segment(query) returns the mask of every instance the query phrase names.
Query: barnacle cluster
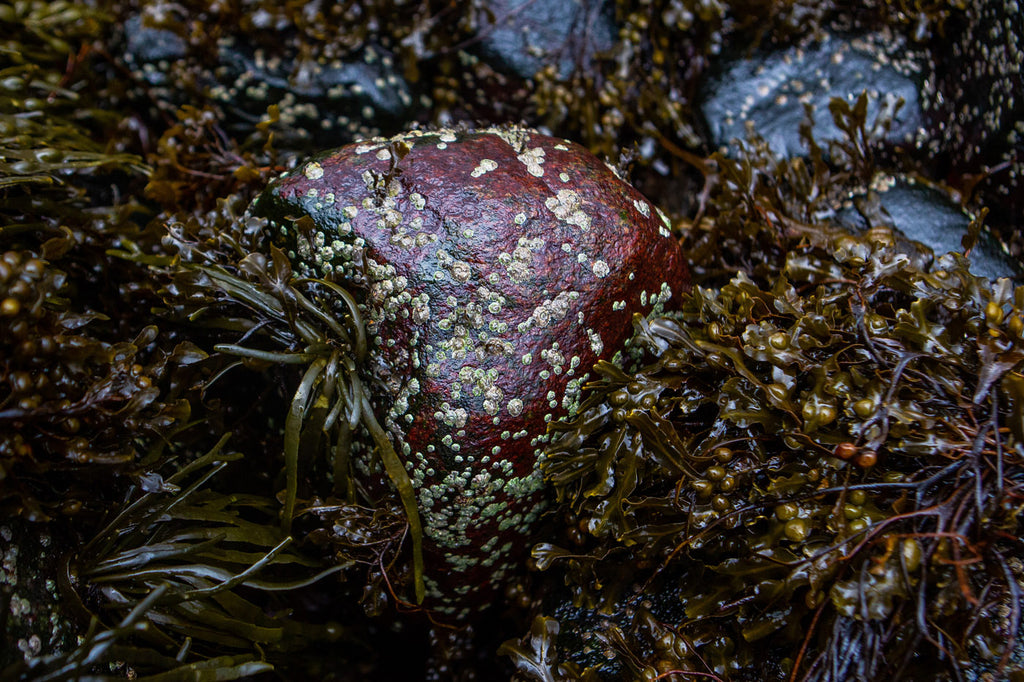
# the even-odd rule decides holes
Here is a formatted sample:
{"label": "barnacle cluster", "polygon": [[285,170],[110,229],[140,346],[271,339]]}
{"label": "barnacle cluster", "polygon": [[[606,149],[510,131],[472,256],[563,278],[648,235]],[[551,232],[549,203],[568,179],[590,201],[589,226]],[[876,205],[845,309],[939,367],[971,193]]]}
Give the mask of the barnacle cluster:
{"label": "barnacle cluster", "polygon": [[[382,1],[325,3],[18,0],[0,3],[0,634],[0,679],[241,679],[262,673],[326,679],[500,678],[551,679],[1006,679],[1022,673],[1019,514],[1024,460],[1024,295],[1015,288],[1021,244],[1021,9],[1011,2],[873,0],[863,3],[720,0]],[[362,310],[350,291],[293,268],[248,206],[267,183],[310,153],[370,135],[470,124],[523,123],[584,144],[626,174],[667,215],[692,264],[693,286],[672,316],[636,320],[630,354],[592,370],[575,419],[550,425],[543,469],[553,498],[528,564],[510,571],[505,603],[459,632],[433,626],[415,603],[424,571],[417,558],[416,501],[359,373],[366,356]],[[713,142],[702,104],[723,64],[846,44],[884,71],[897,59],[919,100],[878,107],[883,91],[822,101],[790,130],[789,158],[756,138]],[[885,188],[913,184],[945,197],[965,218],[960,254],[932,253],[883,208]],[[395,486],[391,495],[371,495],[352,474],[352,443],[370,443]],[[978,278],[969,253],[1001,241],[1008,280]],[[779,105],[814,99],[810,80],[770,93]],[[911,119],[913,136],[885,136]],[[825,55],[842,74],[843,54]],[[831,117],[830,139],[814,134]]]}

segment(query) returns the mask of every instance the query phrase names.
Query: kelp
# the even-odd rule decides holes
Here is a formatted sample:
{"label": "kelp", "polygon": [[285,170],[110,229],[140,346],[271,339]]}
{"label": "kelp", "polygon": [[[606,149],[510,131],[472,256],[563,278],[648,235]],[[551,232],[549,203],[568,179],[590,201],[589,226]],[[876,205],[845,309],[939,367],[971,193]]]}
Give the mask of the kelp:
{"label": "kelp", "polygon": [[146,448],[142,441],[157,438],[188,423],[192,406],[173,385],[172,374],[182,378],[205,356],[194,344],[165,335],[152,320],[126,320],[124,302],[138,295],[137,274],[130,275],[107,261],[103,247],[137,229],[127,218],[135,206],[95,191],[111,178],[141,178],[149,171],[141,157],[105,140],[122,120],[100,102],[111,91],[93,69],[100,60],[88,44],[107,29],[114,17],[95,8],[70,2],[0,4],[0,23],[5,37],[0,50],[0,233],[3,255],[0,270],[0,451],[0,506],[4,511],[43,521],[58,513],[74,514],[81,509],[91,487],[82,477],[63,478],[69,469],[92,466],[96,472],[128,469]]}
{"label": "kelp", "polygon": [[[167,301],[176,307],[174,314],[201,326],[209,324],[223,331],[234,331],[246,343],[219,343],[215,351],[261,364],[299,364],[307,366],[288,407],[283,436],[285,483],[281,521],[283,533],[291,532],[299,486],[300,459],[308,465],[321,456],[332,462],[333,492],[354,501],[350,454],[356,429],[366,428],[408,515],[413,556],[414,588],[418,602],[423,598],[422,530],[410,480],[384,430],[378,424],[358,373],[367,353],[366,333],[356,301],[342,286],[322,280],[296,278],[284,253],[270,246],[270,258],[254,252],[239,260],[234,275],[223,266],[210,264],[172,270],[173,284],[167,288]],[[231,309],[231,317],[224,315],[225,309]],[[309,286],[310,296],[302,291]]]}
{"label": "kelp", "polygon": [[[213,450],[176,468],[166,479],[153,470],[129,494],[129,501],[94,536],[65,558],[60,574],[65,599],[91,624],[80,647],[61,656],[38,657],[0,672],[0,679],[17,679],[31,672],[32,679],[120,679],[95,675],[96,666],[117,661],[145,680],[236,679],[275,668],[265,660],[269,653],[308,648],[315,641],[332,641],[351,634],[334,625],[315,625],[269,612],[253,595],[296,590],[344,569],[344,564],[323,565],[290,549],[291,540],[268,520],[277,514],[277,500],[244,493],[225,494],[211,488],[211,481],[243,456],[223,449],[230,437],[226,434]],[[86,596],[79,589],[86,584],[103,594],[102,600]],[[102,627],[115,618],[115,626]]]}
{"label": "kelp", "polygon": [[26,2],[0,5],[0,24],[8,38],[0,46],[0,190],[33,184],[66,195],[74,192],[75,182],[68,183],[67,178],[73,174],[115,170],[132,174],[149,171],[138,155],[109,149],[96,132],[116,126],[119,122],[117,114],[100,107],[81,94],[87,84],[82,76],[71,78],[72,68],[90,59],[87,41],[98,35],[114,19],[111,15],[96,8],[81,4],[60,2]]}
{"label": "kelp", "polygon": [[[97,664],[110,660],[112,667],[125,668],[124,661],[139,658],[151,663],[161,659],[148,650],[118,645],[119,640],[124,640],[146,627],[143,617],[157,600],[166,592],[166,588],[162,586],[155,589],[144,599],[115,627],[108,629],[101,628],[99,621],[94,619],[83,637],[80,645],[71,652],[43,657],[10,666],[0,672],[0,681],[30,679],[47,682],[65,680],[95,682],[124,679],[121,675],[89,674]],[[224,656],[184,665],[174,657],[163,657],[162,662],[166,672],[134,678],[150,682],[170,682],[176,680],[205,681],[240,679],[272,670],[272,666],[255,660],[248,655]]]}
{"label": "kelp", "polygon": [[[0,471],[14,475],[84,464],[111,466],[133,463],[141,453],[132,438],[153,438],[188,423],[191,405],[176,391],[168,390],[169,376],[201,361],[206,354],[187,340],[154,348],[160,333],[156,326],[143,327],[134,338],[113,342],[93,330],[108,318],[97,311],[75,309],[66,297],[69,276],[30,251],[8,251],[0,257],[0,296],[4,323],[0,329],[0,347],[5,358],[3,387],[0,391]],[[42,519],[50,513],[30,488],[14,485],[0,491],[0,505]],[[69,492],[58,505],[69,505],[82,491]]]}
{"label": "kelp", "polygon": [[[544,543],[533,549],[540,568],[561,569],[574,606],[616,614],[591,627],[588,648],[601,648],[628,675],[706,675],[747,680],[750,661],[777,661],[789,680],[960,678],[967,667],[984,666],[1001,676],[1020,669],[1020,610],[1018,517],[1024,477],[1024,434],[1019,427],[1024,289],[1005,279],[994,282],[971,275],[964,255],[948,253],[927,270],[900,248],[896,234],[882,226],[857,235],[831,225],[827,205],[858,182],[856,158],[869,168],[863,107],[838,102],[834,113],[850,137],[829,149],[831,160],[847,155],[838,174],[812,145],[811,161],[776,161],[755,145],[735,160],[717,155],[707,220],[691,228],[686,241],[703,252],[701,280],[668,318],[635,319],[636,341],[654,361],[631,369],[603,363],[576,420],[555,424],[543,469],[582,534],[570,535],[570,547]],[[648,604],[658,591],[670,595],[668,607]],[[610,663],[589,661],[583,668],[608,672]],[[563,630],[579,616],[562,607]],[[618,569],[623,564],[650,567],[638,574]],[[585,657],[574,646],[568,658],[582,665]],[[520,668],[525,654],[509,649]]]}

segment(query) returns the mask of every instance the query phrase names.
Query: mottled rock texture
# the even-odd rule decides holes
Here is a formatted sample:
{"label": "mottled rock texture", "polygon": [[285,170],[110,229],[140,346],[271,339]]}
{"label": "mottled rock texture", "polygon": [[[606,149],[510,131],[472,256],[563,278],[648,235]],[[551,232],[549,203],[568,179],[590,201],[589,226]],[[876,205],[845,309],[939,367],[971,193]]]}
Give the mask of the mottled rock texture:
{"label": "mottled rock texture", "polygon": [[[547,439],[547,423],[577,411],[581,389],[597,360],[616,357],[631,334],[632,314],[660,311],[688,287],[688,271],[664,216],[610,167],[576,144],[516,127],[468,132],[413,132],[389,139],[377,139],[321,154],[271,184],[252,209],[270,220],[271,229],[300,271],[343,283],[360,299],[373,347],[366,377],[386,402],[375,405],[410,473],[424,525],[428,606],[455,617],[492,601],[504,578],[524,557],[546,497],[537,463]],[[381,468],[367,448],[360,456],[359,469],[370,485],[383,480]]]}
{"label": "mottled rock texture", "polygon": [[734,140],[746,140],[748,122],[767,141],[773,152],[782,157],[795,157],[807,154],[806,144],[800,134],[800,126],[807,116],[806,106],[810,105],[815,137],[819,143],[842,138],[842,133],[834,123],[829,104],[832,97],[841,97],[853,103],[863,91],[869,95],[868,124],[872,123],[881,112],[893,113],[897,100],[904,101],[883,139],[888,146],[910,148],[924,144],[928,129],[920,95],[928,69],[925,55],[898,35],[884,32],[851,36],[826,34],[783,49],[760,50],[752,56],[744,52],[725,60],[712,73],[703,86],[701,109],[714,147],[727,149]]}

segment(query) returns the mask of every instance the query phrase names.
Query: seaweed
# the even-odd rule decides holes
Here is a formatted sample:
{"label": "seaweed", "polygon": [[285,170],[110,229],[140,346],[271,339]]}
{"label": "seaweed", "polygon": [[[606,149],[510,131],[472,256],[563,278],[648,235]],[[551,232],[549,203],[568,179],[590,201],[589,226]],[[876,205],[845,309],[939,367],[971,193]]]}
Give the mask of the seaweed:
{"label": "seaweed", "polygon": [[[65,599],[90,624],[81,646],[65,654],[35,657],[0,672],[0,679],[19,679],[30,672],[34,679],[79,679],[103,664],[117,661],[142,679],[235,679],[275,668],[265,660],[268,654],[310,647],[311,642],[353,638],[336,625],[315,625],[273,613],[255,595],[296,590],[344,569],[346,564],[323,565],[290,549],[291,540],[267,521],[277,513],[277,500],[252,494],[215,492],[209,482],[242,455],[224,450],[228,435],[209,452],[177,467],[166,479],[153,470],[128,494],[128,501],[94,536],[64,558],[59,574]],[[103,622],[116,622],[105,630]]]}
{"label": "seaweed", "polygon": [[[302,365],[306,368],[289,404],[283,430],[282,454],[285,462],[285,486],[281,516],[282,532],[289,534],[296,511],[301,462],[308,466],[319,457],[332,463],[333,494],[352,502],[355,498],[350,455],[354,435],[361,426],[368,432],[397,491],[407,515],[413,552],[414,588],[418,602],[423,599],[422,531],[410,481],[391,443],[376,420],[357,370],[366,357],[366,334],[357,303],[350,293],[330,281],[295,277],[285,253],[271,245],[269,258],[258,252],[249,253],[229,269],[219,264],[188,265],[167,271],[173,282],[164,291],[173,315],[200,326],[211,325],[225,335],[234,333],[242,343],[218,343],[213,348],[219,353],[240,359],[222,370],[215,381],[238,365]],[[302,291],[309,286],[310,296]]]}
{"label": "seaweed", "polygon": [[[609,655],[669,676],[688,671],[744,680],[744,661],[780,660],[788,679],[958,678],[981,660],[1000,676],[1018,668],[1019,588],[1009,555],[1016,551],[1017,505],[1024,474],[1016,403],[1009,404],[1024,353],[1020,319],[1024,289],[972,276],[962,254],[943,255],[930,271],[919,269],[884,227],[857,236],[831,226],[822,205],[858,181],[857,166],[870,167],[864,107],[837,102],[833,112],[849,138],[830,151],[846,153],[844,171],[833,173],[812,145],[811,163],[776,160],[755,144],[734,160],[716,154],[708,220],[692,227],[686,242],[702,250],[703,282],[686,295],[677,313],[652,320],[635,317],[636,339],[655,360],[630,370],[603,363],[576,420],[556,424],[543,469],[582,533],[570,549],[543,543],[533,550],[540,567],[562,569],[575,606],[627,614],[659,590],[667,590],[684,610],[668,619],[599,626],[594,635],[607,640],[619,628],[629,633]],[[666,630],[690,643],[680,650],[650,646]],[[618,570],[622,563],[647,568],[638,574]]]}
{"label": "seaweed", "polygon": [[[618,40],[568,76],[551,67],[530,78],[507,76],[472,52],[493,21],[485,3],[393,2],[279,5],[258,0],[212,4],[32,1],[0,4],[0,546],[3,553],[1,679],[237,679],[267,672],[348,679],[437,665],[436,676],[466,677],[484,665],[529,679],[1011,678],[1021,671],[1019,516],[1024,415],[1024,295],[1008,283],[975,278],[957,253],[928,266],[884,226],[850,235],[835,220],[843,203],[909,170],[953,183],[978,212],[963,249],[988,228],[1020,248],[1006,158],[987,169],[937,137],[905,159],[878,148],[859,101],[833,103],[845,139],[819,148],[807,129],[804,158],[776,159],[753,137],[738,157],[707,153],[697,86],[725,49],[791,43],[809,31],[892,30],[941,60],[949,38],[988,21],[996,3],[878,1],[851,8],[828,2],[615,2]],[[355,369],[361,354],[358,308],[328,283],[294,277],[247,206],[267,182],[325,139],[327,117],[342,137],[466,119],[525,122],[583,142],[627,172],[670,216],[694,265],[694,288],[673,317],[636,321],[637,365],[599,367],[579,420],[554,425],[546,471],[561,500],[531,561],[509,587],[511,610],[460,633],[432,632],[400,596],[416,593],[415,508],[398,494],[372,502],[349,473],[353,457],[392,456],[374,432]],[[282,80],[313,74],[322,63],[387,56],[413,100],[395,117],[250,94],[218,52],[222,38],[285,59]],[[141,65],[129,48],[130,26],[180,38],[185,57]],[[15,569],[37,534],[57,540],[32,566],[62,590],[53,611]],[[966,105],[947,84],[942,105],[954,114]],[[443,650],[427,664],[428,640]]]}

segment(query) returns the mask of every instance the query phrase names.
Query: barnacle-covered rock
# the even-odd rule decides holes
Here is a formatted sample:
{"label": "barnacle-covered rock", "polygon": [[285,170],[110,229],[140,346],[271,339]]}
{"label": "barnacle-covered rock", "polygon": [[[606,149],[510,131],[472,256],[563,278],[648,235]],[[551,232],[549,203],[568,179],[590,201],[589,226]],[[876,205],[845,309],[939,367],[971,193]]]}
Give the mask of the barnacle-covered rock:
{"label": "barnacle-covered rock", "polygon": [[[390,49],[374,40],[360,21],[341,6],[331,8],[328,16],[319,18],[324,25],[350,27],[345,39],[310,41],[309,32],[322,32],[312,25],[316,16],[263,9],[237,15],[227,6],[193,3],[192,7],[145,1],[140,9],[126,17],[121,56],[136,81],[147,83],[146,96],[157,109],[172,110],[184,104],[212,104],[223,108],[225,129],[234,134],[247,131],[267,116],[268,106],[277,106],[276,131],[286,145],[300,147],[311,145],[315,137],[322,144],[338,144],[398,127],[412,116],[416,94],[402,72],[402,66]],[[191,23],[191,15],[202,17]]]}
{"label": "barnacle-covered rock", "polygon": [[868,117],[870,122],[880,113],[892,114],[898,98],[904,101],[884,139],[887,144],[911,146],[925,143],[926,128],[920,93],[928,70],[928,59],[899,35],[887,31],[856,36],[826,35],[819,39],[810,39],[783,49],[763,50],[753,56],[727,59],[704,84],[701,107],[714,147],[726,147],[735,139],[746,139],[746,125],[750,122],[777,155],[800,156],[806,152],[798,126],[806,116],[805,105],[812,105],[815,136],[821,141],[842,137],[834,122],[829,105],[832,96],[854,100],[864,90],[870,94]]}
{"label": "barnacle-covered rock", "polygon": [[1024,54],[1024,10],[1017,3],[1000,0],[980,0],[967,4],[952,16],[944,35],[935,37],[940,64],[937,75],[937,95],[929,105],[945,132],[946,149],[954,154],[958,163],[998,162],[1000,154],[1005,151],[1004,140],[1021,116],[1024,105],[1021,94],[1024,89],[1024,72],[1021,67]]}
{"label": "barnacle-covered rock", "polygon": [[[254,213],[268,217],[276,239],[283,244],[300,272],[341,282],[359,294],[373,348],[367,372],[381,403],[376,405],[411,476],[425,528],[429,603],[443,613],[461,616],[472,604],[485,604],[524,553],[545,499],[537,460],[547,440],[547,423],[576,412],[581,388],[597,360],[616,357],[630,334],[632,314],[658,311],[688,286],[687,268],[662,214],[607,166],[578,145],[517,127],[466,132],[413,132],[388,139],[378,139],[321,154],[270,185],[253,206]],[[384,480],[381,466],[367,453],[358,464],[367,480]]]}
{"label": "barnacle-covered rock", "polygon": [[21,519],[3,517],[0,521],[0,619],[0,632],[4,633],[5,646],[0,648],[0,671],[6,672],[5,667],[20,661],[28,661],[35,657],[68,650],[74,647],[74,630],[69,621],[67,602],[62,600],[57,585],[57,573],[64,547],[71,540],[59,529],[55,529],[63,535],[56,539],[49,527]]}
{"label": "barnacle-covered rock", "polygon": [[1023,249],[1020,228],[1024,221],[1024,122],[1024,10],[1019,3],[996,0],[980,0],[966,5],[952,16],[946,35],[935,38],[940,44],[936,52],[942,57],[937,77],[937,95],[932,102],[933,115],[944,130],[945,151],[953,156],[954,174],[961,175],[963,188],[976,191],[981,204],[991,209],[989,224],[996,226],[1018,255]]}

